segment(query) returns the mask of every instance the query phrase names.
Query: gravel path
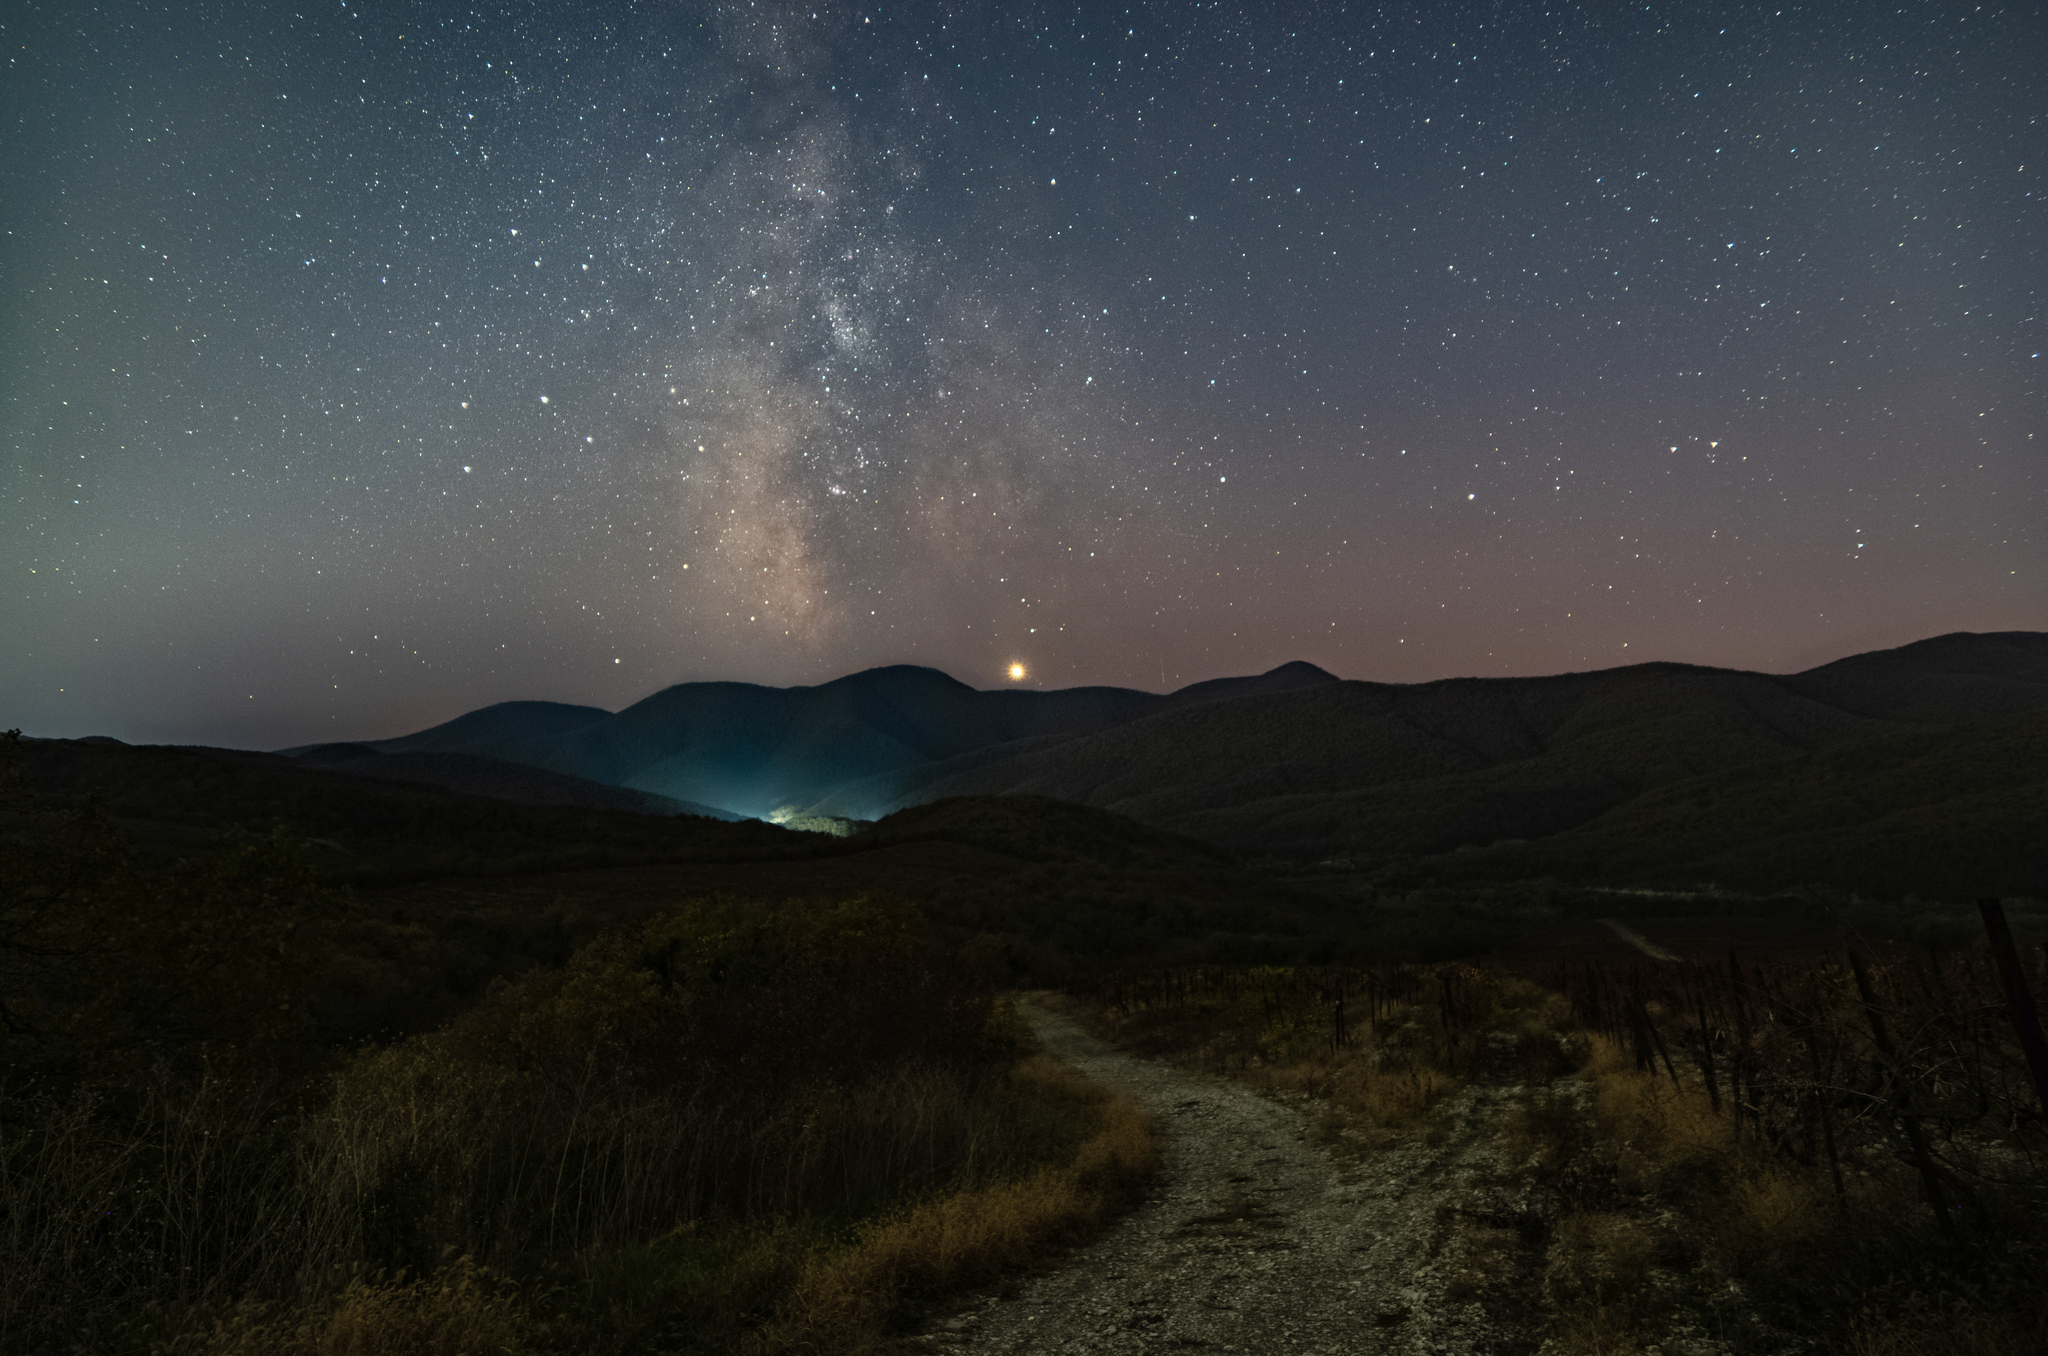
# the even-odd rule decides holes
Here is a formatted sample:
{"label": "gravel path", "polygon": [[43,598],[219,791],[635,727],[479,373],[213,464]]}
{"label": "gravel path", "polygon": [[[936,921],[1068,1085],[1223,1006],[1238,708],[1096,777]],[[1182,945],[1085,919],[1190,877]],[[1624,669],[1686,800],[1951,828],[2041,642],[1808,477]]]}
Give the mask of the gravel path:
{"label": "gravel path", "polygon": [[1301,1112],[1235,1084],[1125,1055],[1043,1006],[1019,1006],[1049,1048],[1091,1077],[1126,1090],[1162,1119],[1170,1134],[1162,1181],[1148,1200],[1058,1270],[971,1305],[929,1333],[926,1341],[947,1350],[1010,1354],[1179,1352],[1298,1353],[1465,1353],[1529,1351],[1534,1345],[1496,1327],[1477,1304],[1447,1295],[1462,1268],[1472,1266],[1458,1212],[1480,1198],[1480,1179],[1493,1169],[1493,1131],[1507,1091],[1476,1083],[1437,1116],[1450,1136],[1433,1149],[1414,1137],[1356,1163],[1341,1163],[1309,1140]]}

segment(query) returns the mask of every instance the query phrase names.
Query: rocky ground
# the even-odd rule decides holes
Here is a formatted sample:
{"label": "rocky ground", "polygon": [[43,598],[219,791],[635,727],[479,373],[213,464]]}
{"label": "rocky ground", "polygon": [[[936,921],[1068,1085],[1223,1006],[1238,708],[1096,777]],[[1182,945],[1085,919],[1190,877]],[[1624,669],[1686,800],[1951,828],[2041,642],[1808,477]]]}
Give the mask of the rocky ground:
{"label": "rocky ground", "polygon": [[1305,1113],[1236,1084],[1123,1054],[1056,1011],[1028,1004],[1022,1010],[1049,1048],[1095,1079],[1128,1091],[1161,1118],[1169,1133],[1165,1172],[1151,1197],[1059,1269],[976,1300],[934,1324],[922,1341],[932,1350],[1023,1354],[1212,1351],[1278,1356],[1282,1353],[1516,1353],[1537,1348],[1513,1302],[1518,1252],[1513,1224],[1524,1215],[1490,1183],[1500,1176],[1498,1126],[1515,1093],[1499,1080],[1479,1079],[1432,1118],[1431,1129],[1367,1155],[1337,1155],[1313,1141]]}

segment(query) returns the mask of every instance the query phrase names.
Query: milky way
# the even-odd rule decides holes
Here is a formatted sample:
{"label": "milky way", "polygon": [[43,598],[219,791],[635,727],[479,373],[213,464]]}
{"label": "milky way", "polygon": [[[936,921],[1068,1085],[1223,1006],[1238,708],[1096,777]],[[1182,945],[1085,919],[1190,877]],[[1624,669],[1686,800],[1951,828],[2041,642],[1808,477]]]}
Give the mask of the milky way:
{"label": "milky way", "polygon": [[685,678],[811,683],[875,663],[927,662],[975,684],[1170,686],[1305,658],[1346,676],[1397,680],[1586,668],[1661,658],[1782,670],[1946,630],[2048,626],[2041,374],[2043,25],[2030,9],[1464,8],[565,6],[358,8],[27,6],[6,22],[5,476],[0,495],[11,643],[0,663],[1,722],[40,732],[261,744],[393,734],[496,699],[539,697],[616,706]]}

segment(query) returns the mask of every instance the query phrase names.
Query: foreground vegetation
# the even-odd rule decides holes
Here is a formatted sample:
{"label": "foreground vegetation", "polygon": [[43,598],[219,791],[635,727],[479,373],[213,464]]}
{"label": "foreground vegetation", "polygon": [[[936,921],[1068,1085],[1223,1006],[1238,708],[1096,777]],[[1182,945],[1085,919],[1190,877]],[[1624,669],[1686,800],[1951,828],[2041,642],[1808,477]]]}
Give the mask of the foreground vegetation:
{"label": "foreground vegetation", "polygon": [[936,1295],[1031,1263],[1085,1235],[1153,1169],[1154,1133],[1139,1112],[1035,1055],[1004,999],[936,952],[914,906],[874,892],[826,899],[689,898],[601,932],[560,963],[502,977],[451,1019],[410,1036],[340,1048],[322,1038],[316,1015],[335,941],[357,925],[355,901],[320,884],[305,845],[284,834],[233,837],[167,866],[138,861],[103,815],[39,806],[15,783],[5,810],[0,902],[0,1348],[10,1352],[405,1353],[867,1350]]}
{"label": "foreground vegetation", "polygon": [[[1110,977],[1078,993],[1130,1047],[1308,1100],[1320,1134],[1337,1147],[1363,1152],[1405,1130],[1439,1143],[1455,1128],[1457,1091],[1476,1078],[1517,1087],[1519,1110],[1497,1135],[1497,1180],[1439,1224],[1460,1236],[1453,1294],[1550,1341],[1557,1356],[1611,1356],[1690,1334],[1762,1351],[1801,1341],[1847,1356],[1997,1356],[2048,1349],[2048,1303],[2037,1283],[2048,1249],[2048,1124],[1989,957],[1982,947],[1769,962],[1717,959],[1479,966],[1155,971]],[[2037,944],[2028,971],[2037,990],[2044,975]]]}
{"label": "foreground vegetation", "polygon": [[6,1349],[267,1352],[863,1350],[923,1297],[1026,1264],[1085,1233],[1152,1166],[1152,1134],[1139,1115],[1023,1049],[1002,1004],[923,965],[914,913],[868,898],[820,905],[696,902],[583,948],[566,967],[500,985],[470,1012],[430,1034],[359,1053],[295,1085],[207,1050],[120,1078],[81,1078],[46,1093],[15,1087],[0,1148],[0,1215],[5,1227],[0,1342]]}
{"label": "foreground vegetation", "polygon": [[[1444,1224],[1465,1240],[1463,1293],[1582,1352],[1626,1351],[1689,1323],[1729,1335],[1808,1334],[1847,1353],[2038,1350],[2043,1316],[2016,1277],[2042,1260],[2042,1129],[1970,917],[1910,897],[1873,905],[1825,883],[1762,894],[1539,877],[1401,882],[1338,859],[1247,868],[1206,846],[1099,811],[1031,797],[965,798],[904,812],[844,841],[746,826],[522,807],[175,751],[38,746],[46,790],[31,789],[8,742],[0,766],[0,1350],[135,1353],[864,1350],[949,1289],[1028,1264],[1087,1232],[1150,1167],[1153,1145],[1141,1117],[1034,1057],[999,995],[1021,983],[1066,983],[1139,1049],[1312,1100],[1318,1135],[1347,1152],[1456,1132],[1460,1089],[1483,1078],[1521,1089],[1496,1188]],[[1620,917],[1660,936],[1748,933],[1741,960],[1615,962]],[[1872,942],[1862,988],[1844,952],[1797,960],[1846,926]],[[66,759],[127,795],[104,803],[76,793]],[[2039,911],[2020,920],[2024,954],[2040,957]],[[237,828],[272,804],[286,824]]]}

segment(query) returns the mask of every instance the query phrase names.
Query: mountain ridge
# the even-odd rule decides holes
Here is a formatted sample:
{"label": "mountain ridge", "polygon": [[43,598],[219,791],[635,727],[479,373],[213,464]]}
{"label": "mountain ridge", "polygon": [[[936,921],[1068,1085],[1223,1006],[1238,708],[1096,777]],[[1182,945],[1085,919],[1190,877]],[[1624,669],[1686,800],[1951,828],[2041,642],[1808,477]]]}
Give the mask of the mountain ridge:
{"label": "mountain ridge", "polygon": [[[1080,803],[1240,852],[1417,861],[1457,853],[1456,871],[1476,870],[1492,844],[1641,832],[1646,806],[1696,783],[1756,786],[1758,777],[1801,777],[1830,759],[1928,758],[1919,740],[1945,732],[1981,754],[1984,793],[2000,739],[2022,743],[2027,713],[2048,708],[2048,633],[1952,633],[1783,675],[1665,662],[1524,678],[1454,678],[1413,685],[1344,680],[1300,661],[1254,676],[1205,681],[1166,695],[1116,688],[976,690],[936,670],[908,665],[869,670],[814,686],[777,689],[737,683],[676,684],[615,713],[551,703],[502,703],[396,740],[362,742],[385,755],[434,752],[503,759],[545,772],[747,816],[779,811],[863,821],[950,797],[1030,795]],[[1910,783],[1893,781],[1888,815],[1917,806],[1902,824],[1942,821]],[[1846,833],[1855,796],[1841,796],[1836,811],[1802,815],[1812,833]]]}
{"label": "mountain ridge", "polygon": [[[1163,706],[1340,680],[1300,660],[1260,675],[1212,680],[1167,695],[1097,685],[1058,690],[974,689],[935,668],[885,665],[817,685],[780,688],[724,681],[672,685],[615,712],[543,701],[496,703],[411,735],[352,743],[380,753],[443,752],[497,758],[550,772],[758,816],[792,803],[811,807],[833,786],[1047,735],[1066,737],[1112,727]],[[295,757],[311,745],[277,751]]]}

